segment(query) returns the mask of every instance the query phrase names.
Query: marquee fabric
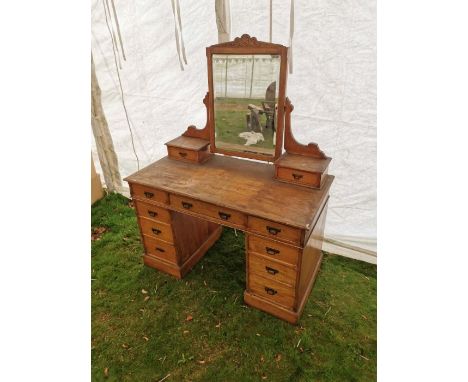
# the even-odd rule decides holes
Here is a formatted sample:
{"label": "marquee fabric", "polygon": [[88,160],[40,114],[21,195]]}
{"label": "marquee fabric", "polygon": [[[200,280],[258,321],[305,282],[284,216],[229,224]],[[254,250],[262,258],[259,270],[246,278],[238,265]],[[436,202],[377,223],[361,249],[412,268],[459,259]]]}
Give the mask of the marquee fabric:
{"label": "marquee fabric", "polygon": [[[293,103],[292,123],[294,135],[302,143],[317,142],[322,150],[333,159],[328,172],[337,177],[332,187],[325,234],[325,250],[376,263],[376,1],[372,0],[320,0],[314,1],[296,0],[294,18],[294,73],[288,76],[287,95]],[[120,74],[125,104],[139,162],[140,169],[166,155],[164,143],[179,135],[192,123],[202,128],[205,123],[205,108],[202,102],[208,87],[205,48],[218,42],[214,1],[180,1],[180,15],[187,62],[181,72],[177,50],[171,1],[132,1],[114,0],[126,61],[119,57],[121,65]],[[92,50],[98,79],[102,94],[102,102],[118,158],[121,176],[125,177],[137,170],[137,162],[130,138],[130,131],[123,106],[112,42],[105,16],[103,0],[92,0]],[[269,41],[269,1],[231,0],[231,39],[246,33],[264,41]],[[288,45],[290,33],[290,2],[275,0],[273,4],[273,42]],[[101,173],[94,145],[93,152],[98,173]]]}

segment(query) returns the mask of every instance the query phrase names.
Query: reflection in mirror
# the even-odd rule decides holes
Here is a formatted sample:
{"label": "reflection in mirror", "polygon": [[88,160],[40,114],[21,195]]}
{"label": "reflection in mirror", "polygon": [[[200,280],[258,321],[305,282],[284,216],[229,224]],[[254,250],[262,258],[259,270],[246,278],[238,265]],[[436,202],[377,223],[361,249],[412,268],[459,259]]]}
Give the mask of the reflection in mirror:
{"label": "reflection in mirror", "polygon": [[257,54],[253,55],[226,55],[214,54],[212,58],[213,72],[215,144],[218,149],[262,155],[266,157],[275,156],[277,107],[279,86],[280,62],[280,55]]}

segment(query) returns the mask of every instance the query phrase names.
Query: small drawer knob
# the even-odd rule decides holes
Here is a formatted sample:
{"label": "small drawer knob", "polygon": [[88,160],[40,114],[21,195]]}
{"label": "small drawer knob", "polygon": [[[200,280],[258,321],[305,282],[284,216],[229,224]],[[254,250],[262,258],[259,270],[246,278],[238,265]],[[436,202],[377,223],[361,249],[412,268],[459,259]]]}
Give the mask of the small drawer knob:
{"label": "small drawer knob", "polygon": [[187,155],[187,153],[186,152],[178,152],[179,156],[183,157],[184,159]]}
{"label": "small drawer knob", "polygon": [[265,247],[266,252],[270,255],[276,255],[280,253],[280,251],[276,249],[269,247]]}
{"label": "small drawer knob", "polygon": [[279,271],[270,267],[266,266],[265,268],[268,273],[273,275],[277,275],[275,274],[279,273]]}
{"label": "small drawer knob", "polygon": [[156,235],[162,234],[161,233],[162,231],[156,228],[152,228],[152,232]]}
{"label": "small drawer knob", "polygon": [[186,202],[182,202],[182,207],[185,209],[189,209],[193,207],[194,206],[190,203]]}
{"label": "small drawer knob", "polygon": [[293,173],[292,175],[295,180],[299,180],[304,177],[302,176],[304,175],[298,174],[297,174]]}
{"label": "small drawer knob", "polygon": [[160,252],[164,252],[166,251],[162,248],[158,247],[156,247],[156,250]]}
{"label": "small drawer knob", "polygon": [[144,194],[146,198],[152,198],[154,197],[154,193],[145,191]]}
{"label": "small drawer knob", "polygon": [[222,220],[226,220],[227,221],[231,216],[232,215],[222,212],[218,212],[218,214]]}
{"label": "small drawer knob", "polygon": [[277,291],[271,288],[267,287],[265,287],[265,291],[268,293],[266,294],[273,295],[277,294]]}
{"label": "small drawer knob", "polygon": [[148,214],[152,217],[156,217],[158,214],[158,213],[154,211],[148,210]]}
{"label": "small drawer knob", "polygon": [[281,233],[281,229],[275,228],[276,227],[266,226],[268,232],[273,235],[277,235],[280,231]]}

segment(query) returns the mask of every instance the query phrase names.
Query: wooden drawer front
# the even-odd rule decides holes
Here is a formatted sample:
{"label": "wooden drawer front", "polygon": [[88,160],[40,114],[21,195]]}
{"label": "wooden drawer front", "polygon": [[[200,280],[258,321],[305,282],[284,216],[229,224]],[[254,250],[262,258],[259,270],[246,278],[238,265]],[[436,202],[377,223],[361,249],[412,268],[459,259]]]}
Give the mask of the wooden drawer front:
{"label": "wooden drawer front", "polygon": [[170,212],[163,208],[147,203],[135,200],[134,202],[138,215],[147,218],[160,222],[171,223],[171,219]]}
{"label": "wooden drawer front", "polygon": [[321,182],[321,173],[315,173],[298,170],[287,168],[282,167],[278,167],[277,171],[277,175],[279,179],[285,180],[289,182],[298,184],[303,185],[307,185],[316,188],[320,188]]}
{"label": "wooden drawer front", "polygon": [[145,249],[146,254],[169,262],[175,264],[177,264],[176,248],[172,245],[160,240],[151,237],[144,234],[143,238]]}
{"label": "wooden drawer front", "polygon": [[143,234],[158,239],[163,240],[170,243],[174,243],[173,235],[171,226],[167,224],[153,221],[152,220],[140,217],[139,219],[142,231]]}
{"label": "wooden drawer front", "polygon": [[163,203],[168,203],[168,194],[164,191],[141,185],[137,184],[131,184],[131,192],[133,197],[138,198],[143,200],[152,201]]}
{"label": "wooden drawer front", "polygon": [[249,287],[251,292],[265,299],[273,302],[288,308],[293,308],[295,300],[295,294],[293,288],[258,276],[254,274],[250,273],[249,276]]}
{"label": "wooden drawer front", "polygon": [[280,240],[288,241],[298,245],[302,244],[301,243],[301,230],[299,229],[288,226],[278,223],[274,222],[251,216],[249,216],[248,221],[248,227],[254,231],[266,236]]}
{"label": "wooden drawer front", "polygon": [[231,223],[240,226],[245,226],[245,215],[237,211],[221,207],[207,203],[171,194],[170,197],[170,202],[171,206],[178,208],[184,209],[201,215],[209,216],[223,222]]}
{"label": "wooden drawer front", "polygon": [[273,241],[252,235],[248,235],[248,252],[252,251],[264,255],[269,258],[287,263],[296,266],[298,257],[300,250],[297,248]]}
{"label": "wooden drawer front", "polygon": [[278,262],[271,261],[262,256],[257,255],[253,253],[248,253],[248,259],[249,273],[253,273],[265,278],[279,282],[287,285],[290,287],[294,288],[296,281],[296,277],[297,273],[295,269],[290,266],[287,266]]}
{"label": "wooden drawer front", "polygon": [[184,161],[193,162],[198,162],[198,152],[193,150],[183,149],[185,148],[172,147],[168,146],[167,148],[168,150],[168,154],[170,158]]}

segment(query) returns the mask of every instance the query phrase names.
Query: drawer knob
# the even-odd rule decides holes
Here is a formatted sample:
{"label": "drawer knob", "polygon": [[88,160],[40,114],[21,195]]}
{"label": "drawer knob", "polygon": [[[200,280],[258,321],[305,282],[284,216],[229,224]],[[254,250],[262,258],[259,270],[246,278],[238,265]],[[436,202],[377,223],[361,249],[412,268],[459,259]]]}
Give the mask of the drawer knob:
{"label": "drawer knob", "polygon": [[152,217],[156,217],[158,214],[158,213],[154,211],[148,210],[148,214]]}
{"label": "drawer knob", "polygon": [[156,235],[162,234],[161,233],[162,231],[156,228],[152,228],[152,232]]}
{"label": "drawer knob", "polygon": [[279,273],[279,271],[275,269],[271,268],[267,266],[265,268],[268,273],[273,275],[277,275],[275,274]]}
{"label": "drawer knob", "polygon": [[193,207],[194,206],[190,203],[186,202],[182,202],[182,207],[186,209],[189,209]]}
{"label": "drawer knob", "polygon": [[145,191],[144,194],[146,198],[152,198],[154,197],[154,193]]}
{"label": "drawer knob", "polygon": [[164,252],[166,251],[162,248],[158,247],[156,247],[156,250],[160,252]]}
{"label": "drawer knob", "polygon": [[276,249],[268,247],[265,247],[266,251],[269,255],[276,255],[280,253],[280,251]]}
{"label": "drawer knob", "polygon": [[187,156],[187,153],[185,152],[179,152],[178,154],[180,155],[178,156],[185,157]]}
{"label": "drawer knob", "polygon": [[292,175],[295,180],[299,180],[304,177],[302,176],[304,175],[298,174],[297,174],[293,173]]}
{"label": "drawer knob", "polygon": [[275,228],[276,227],[266,226],[268,232],[273,235],[277,235],[280,231],[281,233],[281,229]]}
{"label": "drawer knob", "polygon": [[277,294],[277,291],[271,288],[267,287],[265,287],[265,291],[268,293],[266,294],[273,295]]}
{"label": "drawer knob", "polygon": [[231,216],[231,215],[226,213],[220,212],[218,212],[219,215],[222,220],[226,220],[227,221]]}

